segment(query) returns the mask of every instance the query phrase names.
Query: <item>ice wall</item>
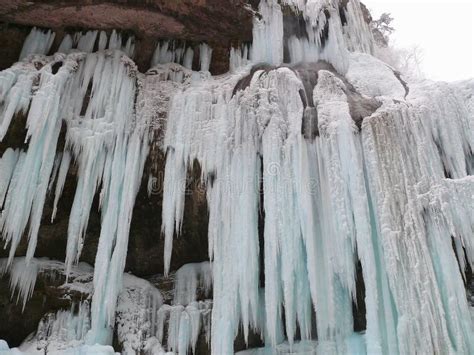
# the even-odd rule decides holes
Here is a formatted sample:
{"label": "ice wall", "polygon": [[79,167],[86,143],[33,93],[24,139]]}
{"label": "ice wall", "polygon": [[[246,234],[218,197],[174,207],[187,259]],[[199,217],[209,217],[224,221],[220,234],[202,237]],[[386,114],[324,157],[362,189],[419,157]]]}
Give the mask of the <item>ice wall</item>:
{"label": "ice wall", "polygon": [[[289,37],[290,62],[327,60],[338,72],[319,70],[312,98],[317,114],[318,137],[312,141],[304,139],[301,134],[307,100],[300,94],[307,91],[299,74],[289,68],[258,67],[249,74],[241,66],[238,86],[227,77],[189,87],[172,101],[165,141],[167,156],[163,218],[165,234],[171,238],[173,228],[179,234],[183,211],[184,195],[170,194],[185,177],[190,161],[199,160],[208,192],[210,256],[212,260],[214,296],[212,328],[212,348],[214,353],[231,353],[233,340],[241,326],[246,338],[250,329],[262,333],[268,346],[275,346],[286,338],[291,347],[298,329],[301,339],[309,339],[315,310],[319,353],[350,353],[353,335],[352,304],[356,294],[355,263],[360,259],[366,292],[367,326],[364,348],[367,353],[472,352],[472,325],[455,254],[450,245],[452,236],[463,269],[465,249],[471,261],[472,213],[465,211],[471,200],[460,209],[449,206],[451,199],[458,201],[458,191],[470,190],[470,178],[451,185],[446,178],[463,178],[472,173],[472,116],[457,87],[434,83],[409,87],[385,64],[368,55],[350,51],[371,52],[372,42],[358,2],[352,1],[344,8],[345,18],[336,16],[340,3],[328,2],[288,3],[302,13],[308,24],[308,39]],[[276,65],[282,64],[285,45],[281,3],[263,1],[255,24],[251,60]],[[356,90],[365,98],[375,97],[382,107],[365,121],[360,132],[353,115],[357,105],[350,93]],[[258,223],[261,209],[265,211],[263,250],[259,250]],[[259,255],[264,252],[264,291],[259,281]],[[242,52],[233,53],[233,68],[237,73]],[[375,133],[370,132],[369,121],[382,130]],[[385,135],[393,136],[399,128],[400,135],[389,140]],[[264,307],[264,322],[259,322]]]}
{"label": "ice wall", "polygon": [[[337,0],[314,0],[309,1],[289,0],[278,1],[274,0],[264,0],[259,3],[258,16],[254,18],[253,43],[250,57],[255,62],[263,62],[278,66],[283,63],[314,62],[321,60],[329,61],[342,75],[348,70],[348,57],[350,51],[373,53],[373,40],[371,32],[363,17],[362,11],[358,0],[345,2]],[[284,13],[292,12],[294,18],[292,26],[300,27],[296,16],[301,16],[304,22],[300,33],[294,33],[290,27],[284,28]],[[288,51],[287,58],[283,54]]]}
{"label": "ice wall", "polygon": [[[98,186],[102,184],[101,203],[103,210],[103,224],[96,272],[95,299],[92,305],[92,332],[108,321],[113,322],[116,298],[124,265],[128,240],[128,232],[135,195],[139,186],[148,147],[148,122],[135,114],[136,69],[133,63],[120,52],[111,51],[89,54],[82,53],[58,54],[51,57],[34,56],[1,73],[8,78],[8,85],[3,92],[4,102],[10,105],[12,113],[2,117],[5,126],[10,123],[12,114],[29,106],[27,118],[27,132],[28,149],[21,154],[12,174],[8,172],[1,186],[8,186],[0,222],[3,237],[10,246],[10,264],[24,231],[28,229],[29,240],[26,258],[27,265],[34,255],[43,208],[54,163],[58,138],[63,123],[67,128],[65,150],[59,171],[56,193],[59,198],[72,154],[79,168],[79,180],[69,225],[66,258],[68,271],[79,258],[90,207]],[[11,154],[8,150],[1,160],[11,167]],[[110,308],[104,307],[104,289],[108,290],[107,294],[113,301],[108,302]],[[21,91],[20,100],[15,99],[18,95],[18,87]],[[39,84],[32,90],[33,80]],[[24,85],[23,77],[29,78]]]}
{"label": "ice wall", "polygon": [[[64,37],[59,53],[44,57],[51,35],[34,30],[25,44],[25,59],[0,74],[0,141],[5,138],[13,121],[22,114],[26,117],[26,150],[6,149],[0,161],[0,232],[10,251],[2,269],[11,273],[11,284],[24,304],[34,289],[36,274],[42,271],[34,257],[44,204],[48,193],[55,193],[53,215],[71,167],[77,168],[77,188],[69,220],[64,272],[70,276],[80,257],[94,195],[99,194],[102,223],[92,285],[93,291],[86,343],[111,344],[113,328],[119,321],[118,332],[126,351],[164,352],[165,336],[167,350],[183,354],[194,350],[203,326],[213,354],[232,354],[235,337],[241,332],[246,342],[252,333],[259,333],[269,351],[306,351],[307,346],[319,354],[373,353],[474,353],[473,326],[463,284],[465,265],[473,266],[474,250],[473,182],[474,152],[472,81],[453,84],[425,82],[406,84],[392,68],[372,57],[372,38],[357,0],[284,1],[262,0],[254,20],[253,43],[230,50],[230,73],[212,78],[209,71],[212,49],[206,44],[199,45],[200,72],[192,72],[193,50],[180,42],[161,41],[156,49],[151,68],[146,74],[138,73],[132,60],[133,38],[124,43],[118,33],[92,31]],[[185,266],[177,272],[173,303],[168,306],[154,290],[121,292],[133,208],[148,154],[160,148],[166,155],[162,216],[165,274],[169,273],[174,238],[180,234],[184,213],[186,175],[198,161],[209,207],[208,241],[210,262]],[[364,336],[354,333],[353,305],[357,300],[357,286],[364,282],[367,327]],[[28,239],[26,257],[18,264],[13,257],[25,232]],[[301,32],[288,25],[287,17],[303,19]],[[213,301],[197,302],[200,289],[209,294],[212,285]],[[64,151],[57,152],[61,128],[66,130]],[[362,265],[362,279],[357,280],[356,262]]]}
{"label": "ice wall", "polygon": [[55,37],[55,33],[50,30],[44,31],[35,27],[34,27],[30,33],[26,38],[19,57],[19,61],[31,54],[48,54],[49,51],[53,43]]}
{"label": "ice wall", "polygon": [[[152,68],[158,64],[177,63],[188,69],[192,69],[194,57],[194,48],[189,44],[166,40],[158,43],[153,55],[151,62]],[[212,49],[206,43],[202,43],[198,46],[200,71],[208,72],[212,57]]]}

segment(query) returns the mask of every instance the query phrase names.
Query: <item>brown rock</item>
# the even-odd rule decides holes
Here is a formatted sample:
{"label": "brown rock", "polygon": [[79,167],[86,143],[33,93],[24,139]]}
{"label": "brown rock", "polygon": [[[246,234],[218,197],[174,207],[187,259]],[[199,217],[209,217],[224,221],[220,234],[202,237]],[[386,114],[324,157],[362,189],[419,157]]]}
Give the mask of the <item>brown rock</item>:
{"label": "brown rock", "polygon": [[243,0],[149,0],[143,1],[135,0],[111,1],[89,0],[48,0],[38,1],[16,0],[0,0],[0,23],[4,24],[0,29],[0,40],[2,44],[0,51],[0,69],[6,68],[18,59],[22,44],[29,27],[35,26],[53,29],[57,33],[56,44],[53,48],[57,47],[65,32],[80,30],[96,29],[108,31],[115,29],[136,35],[136,62],[141,71],[148,69],[152,54],[159,39],[176,39],[194,42],[207,42],[214,48],[217,55],[211,66],[213,73],[220,74],[228,70],[228,49],[232,43],[238,43],[251,40],[252,26],[252,15]]}

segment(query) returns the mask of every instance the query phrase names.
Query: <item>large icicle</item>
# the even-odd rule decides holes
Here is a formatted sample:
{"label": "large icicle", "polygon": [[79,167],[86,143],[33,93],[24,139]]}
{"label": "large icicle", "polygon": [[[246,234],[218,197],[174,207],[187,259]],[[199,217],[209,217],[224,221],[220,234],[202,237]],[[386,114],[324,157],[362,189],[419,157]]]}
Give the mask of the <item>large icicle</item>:
{"label": "large icicle", "polygon": [[[73,56],[69,58],[59,55],[39,70],[40,77],[38,90],[32,98],[27,119],[27,138],[29,142],[28,148],[21,165],[17,164],[15,183],[10,185],[0,221],[0,228],[6,242],[11,244],[9,257],[11,262],[21,237],[29,222],[27,261],[33,257],[36,246],[38,230],[40,225],[42,213],[55,156],[57,143],[63,118],[68,107],[67,103],[72,85],[69,79],[76,69],[80,56]],[[56,74],[52,74],[52,64],[57,61],[65,61]],[[32,72],[36,71],[32,62]]]}
{"label": "large icicle", "polygon": [[34,27],[29,34],[25,40],[23,47],[20,54],[19,60],[22,60],[28,56],[32,54],[48,54],[49,51],[53,43],[55,37],[55,33],[50,30],[44,31],[35,27]]}

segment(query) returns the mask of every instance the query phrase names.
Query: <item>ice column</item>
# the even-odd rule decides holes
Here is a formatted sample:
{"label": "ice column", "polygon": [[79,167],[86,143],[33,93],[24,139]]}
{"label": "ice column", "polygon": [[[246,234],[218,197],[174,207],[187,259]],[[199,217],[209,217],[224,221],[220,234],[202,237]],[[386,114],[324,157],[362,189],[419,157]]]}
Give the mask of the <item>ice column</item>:
{"label": "ice column", "polygon": [[34,27],[29,34],[25,40],[23,47],[20,54],[19,61],[25,58],[31,54],[48,54],[49,51],[53,43],[55,37],[55,33],[50,30],[44,31],[35,27]]}

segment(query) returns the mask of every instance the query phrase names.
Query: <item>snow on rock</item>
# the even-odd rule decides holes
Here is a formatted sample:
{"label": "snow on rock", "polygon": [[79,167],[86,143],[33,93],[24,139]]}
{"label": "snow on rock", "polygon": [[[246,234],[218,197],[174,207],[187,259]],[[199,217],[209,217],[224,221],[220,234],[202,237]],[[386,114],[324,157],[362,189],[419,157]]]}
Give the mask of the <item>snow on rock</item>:
{"label": "snow on rock", "polygon": [[363,94],[371,97],[386,96],[391,98],[401,100],[407,95],[406,90],[401,81],[401,79],[396,76],[393,69],[383,62],[370,55],[361,53],[351,53],[349,68],[346,77],[349,82],[356,87],[359,92]]}
{"label": "snow on rock", "polygon": [[41,354],[45,353],[67,351],[71,348],[75,348],[83,344],[85,335],[90,328],[90,319],[89,302],[85,301],[76,306],[73,304],[70,310],[61,310],[53,313],[46,314],[39,323],[35,335],[26,339],[18,349],[26,353],[37,353]]}
{"label": "snow on rock", "polygon": [[[86,336],[91,327],[91,319],[90,304],[93,292],[93,268],[86,264],[81,263],[70,270],[68,281],[57,287],[62,293],[61,297],[68,298],[71,292],[80,292],[84,301],[79,304],[72,305],[70,310],[63,310],[45,315],[39,324],[36,333],[25,341],[19,349],[26,352],[46,349],[50,351],[61,351],[81,345],[85,346]],[[115,320],[118,340],[125,353],[133,354],[144,349],[149,339],[156,335],[159,323],[157,318],[158,310],[163,303],[163,299],[160,292],[147,281],[128,274],[123,274],[123,286],[118,296]],[[41,273],[47,278],[60,277],[65,280],[66,272],[66,265],[62,262],[45,259],[32,259],[28,265],[24,258],[15,258],[10,273],[11,285],[12,289],[18,289],[18,296],[27,297],[32,294],[37,274]],[[6,267],[7,259],[0,259],[2,268]],[[25,297],[22,302],[27,302]]]}
{"label": "snow on rock", "polygon": [[164,301],[159,291],[148,282],[128,274],[124,274],[123,284],[123,288],[118,297],[116,313],[116,322],[118,340],[125,354],[135,354],[145,349],[149,339],[157,333],[157,312]]}
{"label": "snow on rock", "polygon": [[[57,277],[66,280],[66,269],[64,263],[44,258],[39,259],[35,258],[27,261],[25,257],[14,258],[10,267],[7,259],[0,259],[0,274],[10,273],[10,287],[13,294],[17,291],[17,302],[21,301],[24,307],[29,298],[33,293],[37,277],[41,275],[47,278],[56,279]],[[68,282],[58,287],[62,292],[62,297],[68,298],[70,292],[77,292],[87,296],[92,293],[92,285],[91,285],[93,269],[87,263],[80,263],[72,268],[70,272]]]}

